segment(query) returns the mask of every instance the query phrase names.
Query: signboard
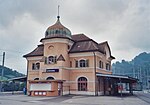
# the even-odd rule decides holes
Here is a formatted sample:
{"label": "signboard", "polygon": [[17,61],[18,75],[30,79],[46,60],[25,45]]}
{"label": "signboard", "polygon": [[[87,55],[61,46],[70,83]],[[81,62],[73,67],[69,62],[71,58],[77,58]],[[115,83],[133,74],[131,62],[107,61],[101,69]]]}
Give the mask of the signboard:
{"label": "signboard", "polygon": [[31,84],[30,87],[30,91],[37,91],[41,90],[42,91],[51,90],[51,83],[46,84],[48,83],[39,83],[37,84]]}
{"label": "signboard", "polygon": [[46,72],[59,72],[59,69],[46,69]]}

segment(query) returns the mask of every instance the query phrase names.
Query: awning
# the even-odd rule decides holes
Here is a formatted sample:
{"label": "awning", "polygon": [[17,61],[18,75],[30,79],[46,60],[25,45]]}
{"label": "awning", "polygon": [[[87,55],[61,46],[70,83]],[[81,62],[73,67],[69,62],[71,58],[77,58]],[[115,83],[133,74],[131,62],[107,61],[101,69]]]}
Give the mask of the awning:
{"label": "awning", "polygon": [[138,79],[124,75],[120,75],[108,74],[96,73],[96,76],[101,77],[105,77],[112,78],[126,82],[137,82]]}
{"label": "awning", "polygon": [[27,76],[23,76],[21,77],[17,77],[9,79],[9,81],[27,81]]}

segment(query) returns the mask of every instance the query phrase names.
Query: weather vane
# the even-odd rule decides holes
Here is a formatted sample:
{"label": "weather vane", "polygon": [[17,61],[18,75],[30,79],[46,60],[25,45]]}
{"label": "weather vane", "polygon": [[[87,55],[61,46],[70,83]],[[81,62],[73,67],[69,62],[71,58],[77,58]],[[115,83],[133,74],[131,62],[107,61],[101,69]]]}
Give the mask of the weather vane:
{"label": "weather vane", "polygon": [[59,8],[60,6],[58,4],[58,14],[57,18],[59,19],[60,18],[59,13]]}

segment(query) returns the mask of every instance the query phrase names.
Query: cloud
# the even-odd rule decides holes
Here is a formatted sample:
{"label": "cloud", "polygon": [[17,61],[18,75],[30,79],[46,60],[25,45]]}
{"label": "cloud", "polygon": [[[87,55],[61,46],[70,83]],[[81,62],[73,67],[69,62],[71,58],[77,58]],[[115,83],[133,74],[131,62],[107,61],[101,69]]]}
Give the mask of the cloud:
{"label": "cloud", "polygon": [[40,44],[39,40],[44,37],[44,34],[47,27],[55,23],[57,14],[57,5],[60,5],[60,12],[61,20],[62,24],[71,30],[73,34],[76,33],[84,33],[96,41],[100,43],[100,42],[108,40],[113,54],[117,60],[126,59],[128,60],[133,58],[134,56],[143,51],[149,51],[150,39],[149,32],[150,34],[150,1],[148,0],[94,0],[96,1],[88,0],[57,0],[59,1],[53,0],[28,0],[30,1],[22,0],[0,0],[0,15],[1,13],[0,20],[0,53],[6,50],[6,55],[7,57],[6,62],[6,66],[16,69],[20,70],[22,72],[26,73],[26,61],[21,56],[31,51],[39,44]]}

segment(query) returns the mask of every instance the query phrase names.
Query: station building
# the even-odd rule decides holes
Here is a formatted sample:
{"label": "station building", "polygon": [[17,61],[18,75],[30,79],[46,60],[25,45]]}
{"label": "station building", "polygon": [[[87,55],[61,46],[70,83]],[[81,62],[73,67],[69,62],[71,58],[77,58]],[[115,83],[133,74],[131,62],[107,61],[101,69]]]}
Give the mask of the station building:
{"label": "station building", "polygon": [[55,96],[69,94],[75,94],[98,95],[111,94],[115,93],[115,83],[121,79],[119,78],[124,78],[124,82],[130,78],[124,76],[120,76],[120,77],[112,75],[111,61],[116,58],[112,56],[110,47],[107,41],[99,43],[95,41],[87,36],[83,34],[78,34],[72,35],[70,30],[61,24],[59,15],[57,16],[57,20],[55,24],[47,28],[44,38],[40,39],[41,44],[36,47],[33,51],[23,56],[27,59],[27,89],[28,93],[32,96]]}

